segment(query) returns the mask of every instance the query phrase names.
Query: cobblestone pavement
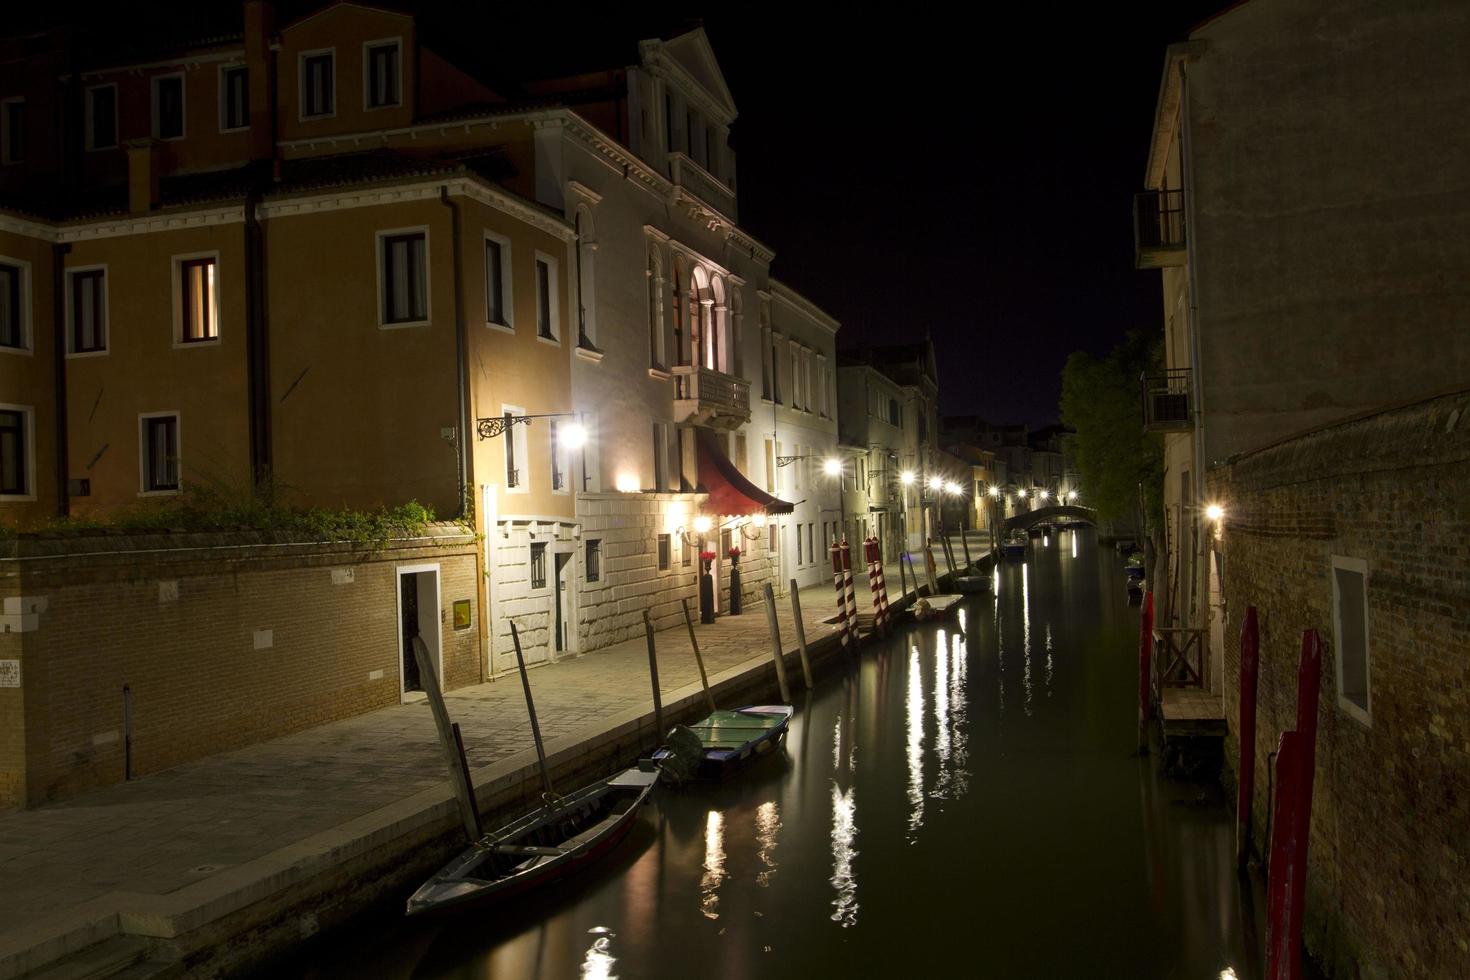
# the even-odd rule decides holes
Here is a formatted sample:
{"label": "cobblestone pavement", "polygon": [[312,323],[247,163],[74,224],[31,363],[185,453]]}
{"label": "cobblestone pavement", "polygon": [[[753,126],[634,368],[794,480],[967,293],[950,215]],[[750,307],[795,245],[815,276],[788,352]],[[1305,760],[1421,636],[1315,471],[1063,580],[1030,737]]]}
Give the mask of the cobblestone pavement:
{"label": "cobblestone pavement", "polygon": [[[444,763],[426,701],[393,706],[208,758],[30,811],[0,811],[0,946],[46,931],[46,920],[111,892],[164,895],[445,782]],[[542,732],[548,742],[631,708],[651,709],[646,643],[642,638],[530,671]],[[520,680],[514,675],[448,693],[450,713],[461,725],[471,767],[485,766],[529,748],[532,744]],[[709,673],[770,662],[771,650],[764,606],[757,603],[741,615],[696,628]],[[661,689],[669,693],[699,680],[686,631],[682,628],[658,633]],[[834,611],[830,584],[801,590],[808,642],[827,636],[833,628],[821,621]],[[790,599],[777,598],[784,647],[795,650]],[[857,587],[860,602],[867,600],[866,582]]]}

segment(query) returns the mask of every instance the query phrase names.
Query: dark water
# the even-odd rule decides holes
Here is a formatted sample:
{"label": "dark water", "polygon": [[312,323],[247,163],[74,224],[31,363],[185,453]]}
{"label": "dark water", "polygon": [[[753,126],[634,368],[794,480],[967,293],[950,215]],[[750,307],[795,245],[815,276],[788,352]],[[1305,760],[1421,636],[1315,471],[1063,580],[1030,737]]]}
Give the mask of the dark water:
{"label": "dark water", "polygon": [[784,753],[763,760],[726,784],[662,793],[629,840],[598,870],[513,905],[440,923],[384,919],[380,927],[324,938],[297,964],[310,976],[533,978],[952,976],[995,978],[1255,978],[1259,900],[1232,875],[1233,826],[1216,787],[1166,780],[1134,754],[1137,612],[1126,605],[1120,561],[1088,533],[1062,533],[997,571],[998,595],[969,601],[958,621],[909,630],[883,645],[871,644],[849,671],[829,676],[795,717]]}

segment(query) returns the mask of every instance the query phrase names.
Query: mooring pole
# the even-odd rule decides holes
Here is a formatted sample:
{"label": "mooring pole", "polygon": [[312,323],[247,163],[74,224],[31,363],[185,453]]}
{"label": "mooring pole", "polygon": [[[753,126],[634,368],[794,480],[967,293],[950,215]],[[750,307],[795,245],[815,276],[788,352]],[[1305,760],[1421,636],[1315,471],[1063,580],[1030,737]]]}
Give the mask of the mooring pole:
{"label": "mooring pole", "polygon": [[535,747],[540,767],[544,791],[547,796],[555,795],[553,789],[546,760],[543,743],[522,650],[515,624],[511,620],[510,627],[520,675],[523,683],[524,694],[526,699]]}
{"label": "mooring pole", "polygon": [[794,625],[806,688],[810,691],[814,685],[812,672],[805,635],[799,597],[797,580],[793,577],[790,581],[792,606],[794,619]]}
{"label": "mooring pole", "polygon": [[681,596],[681,605],[699,672],[704,693],[709,709],[713,713],[716,709],[715,703],[710,690],[705,667],[695,632],[693,628],[691,616],[687,607],[687,599]]}
{"label": "mooring pole", "polygon": [[649,661],[655,721],[658,738],[662,739],[666,731],[664,727],[654,632],[647,609],[642,612],[645,629]]}
{"label": "mooring pole", "polygon": [[450,720],[440,686],[434,661],[422,638],[416,635],[409,642],[419,669],[420,678],[429,702],[460,813],[461,823],[468,840],[472,844],[480,839],[482,833],[467,766],[463,764],[462,750],[453,725]]}
{"label": "mooring pole", "polygon": [[[451,727],[457,760],[464,784],[468,787],[472,787],[472,783],[466,754],[464,748],[460,726],[456,723],[452,723]],[[483,836],[483,830],[477,807],[471,805],[468,809],[468,814],[473,819],[474,840],[479,841]],[[471,791],[471,798],[473,804],[473,795]]]}
{"label": "mooring pole", "polygon": [[786,673],[773,590],[768,580],[763,586],[763,592],[777,675],[780,692],[784,703],[788,704],[792,703]]}
{"label": "mooring pole", "polygon": [[964,557],[965,557],[965,566],[968,572],[973,563],[968,545],[967,529],[962,521],[961,533]]}
{"label": "mooring pole", "polygon": [[1256,606],[1247,606],[1240,637],[1240,712],[1237,811],[1237,868],[1244,871],[1249,860],[1252,839],[1254,778],[1256,751],[1256,720],[1259,662],[1259,641],[1258,620]]}
{"label": "mooring pole", "polygon": [[1152,636],[1154,617],[1153,591],[1147,591],[1144,596],[1140,620],[1138,699],[1138,748],[1140,753],[1146,752],[1148,747],[1148,726],[1151,716],[1151,694]]}

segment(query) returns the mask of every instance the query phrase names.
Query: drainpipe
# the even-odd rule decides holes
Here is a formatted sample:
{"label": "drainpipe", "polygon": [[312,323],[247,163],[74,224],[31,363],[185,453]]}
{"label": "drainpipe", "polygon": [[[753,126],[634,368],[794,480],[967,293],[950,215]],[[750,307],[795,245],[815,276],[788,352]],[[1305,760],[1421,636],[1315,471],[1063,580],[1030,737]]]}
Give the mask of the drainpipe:
{"label": "drainpipe", "polygon": [[[1204,472],[1207,465],[1204,447],[1204,428],[1205,410],[1202,397],[1198,287],[1199,249],[1188,245],[1188,237],[1196,226],[1195,183],[1192,156],[1192,132],[1188,80],[1187,61],[1180,60],[1181,164],[1187,250],[1187,286],[1189,293],[1189,316],[1191,380],[1195,416],[1194,437],[1193,493],[1196,509],[1191,518],[1190,532],[1186,539],[1181,520],[1181,533],[1192,553],[1192,573],[1191,593],[1196,611],[1204,612],[1202,602],[1208,603],[1207,570],[1202,544],[1205,537],[1198,533],[1198,516],[1204,493]],[[1196,624],[1202,629],[1205,625],[1205,618],[1197,613]]]}
{"label": "drainpipe", "polygon": [[272,462],[267,294],[265,279],[265,249],[264,232],[258,218],[259,191],[250,190],[244,203],[245,265],[246,293],[245,299],[248,420],[252,482],[257,490],[269,481]]}
{"label": "drainpipe", "polygon": [[57,516],[63,518],[69,516],[69,458],[66,372],[65,259],[71,250],[70,243],[53,244],[53,305],[52,309],[53,327],[55,460],[55,476],[57,483]]}
{"label": "drainpipe", "polygon": [[457,436],[459,507],[457,516],[464,517],[469,511],[467,495],[470,480],[469,455],[466,440],[470,428],[469,423],[467,393],[467,344],[461,299],[463,282],[461,228],[461,211],[459,205],[451,200],[448,185],[441,185],[440,201],[450,211],[453,273],[453,309],[455,332],[455,367],[459,415]]}

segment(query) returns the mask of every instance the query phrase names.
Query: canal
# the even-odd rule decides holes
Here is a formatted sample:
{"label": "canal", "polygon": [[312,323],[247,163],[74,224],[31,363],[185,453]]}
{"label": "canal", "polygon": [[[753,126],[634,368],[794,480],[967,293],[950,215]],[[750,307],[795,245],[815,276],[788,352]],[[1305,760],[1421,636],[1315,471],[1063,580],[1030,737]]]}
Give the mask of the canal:
{"label": "canal", "polygon": [[289,971],[307,977],[684,978],[955,976],[994,978],[1257,978],[1261,899],[1234,876],[1232,823],[1218,785],[1166,779],[1135,753],[1137,609],[1127,605],[1120,560],[1089,531],[1035,539],[1027,560],[1010,559],[996,572],[997,595],[974,598],[951,622],[907,628],[885,643],[870,643],[855,663],[826,677],[809,701],[801,698],[785,749],[722,785],[662,792],[632,836],[597,871],[512,905],[441,922],[404,921],[394,909],[304,947]]}

